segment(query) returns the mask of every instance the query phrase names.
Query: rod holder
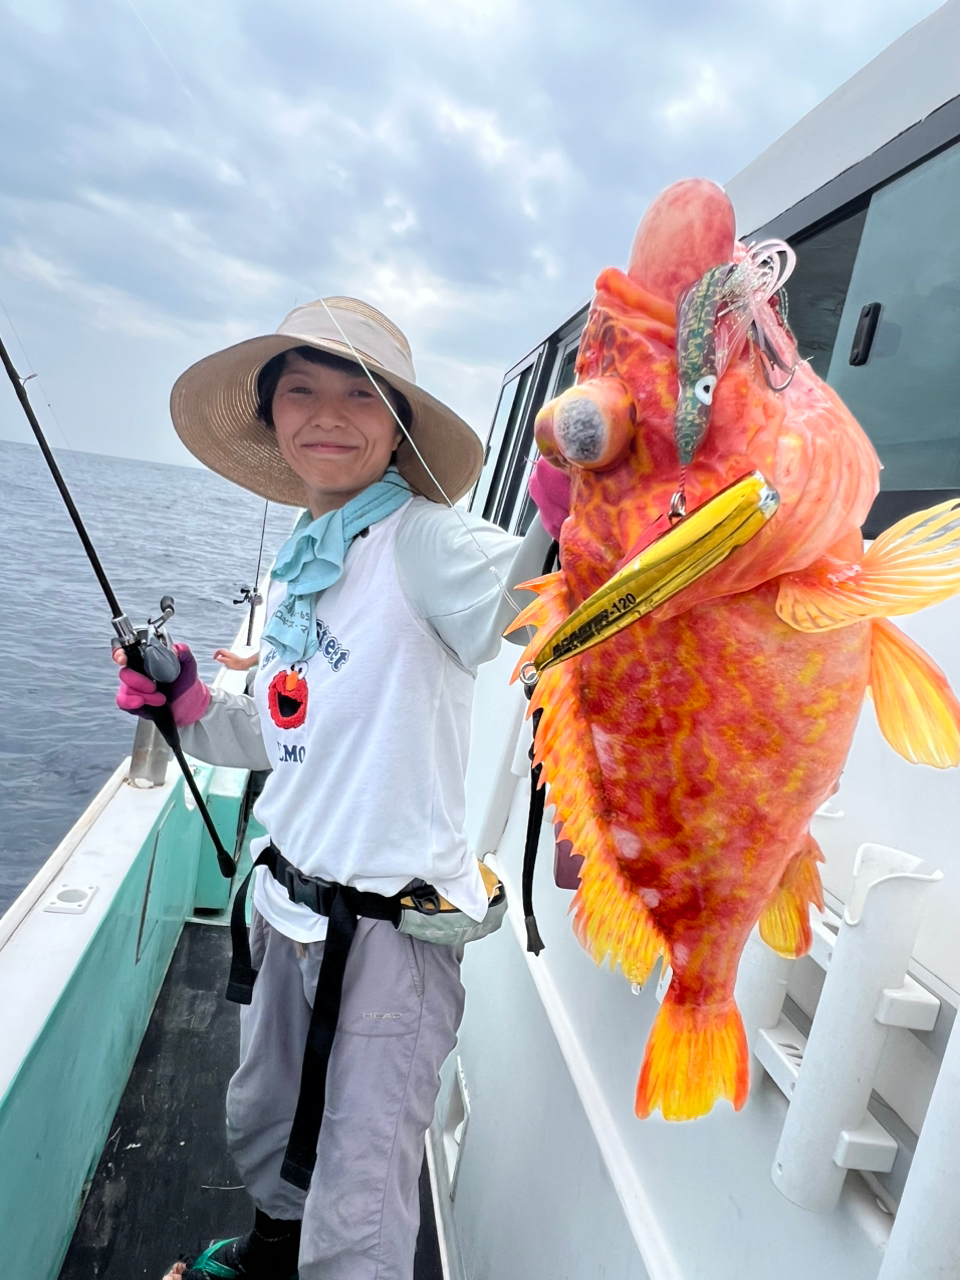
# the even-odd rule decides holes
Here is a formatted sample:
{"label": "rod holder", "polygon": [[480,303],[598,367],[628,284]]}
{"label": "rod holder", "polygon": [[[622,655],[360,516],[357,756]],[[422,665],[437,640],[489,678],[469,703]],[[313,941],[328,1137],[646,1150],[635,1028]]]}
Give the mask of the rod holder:
{"label": "rod holder", "polygon": [[785,1197],[807,1210],[828,1211],[837,1206],[848,1167],[888,1171],[896,1154],[896,1144],[866,1110],[890,1024],[904,1026],[901,994],[907,986],[906,970],[931,889],[942,877],[941,872],[922,873],[919,858],[881,845],[865,844],[858,849],[854,869],[854,887],[826,968],[826,978],[800,1064],[772,1170],[773,1182]]}
{"label": "rod holder", "polygon": [[960,1020],[958,1016],[949,1038],[881,1268],[878,1280],[949,1280],[960,1275],[960,1180],[957,1161],[960,1148]]}
{"label": "rod holder", "polygon": [[131,762],[127,780],[129,784],[143,789],[163,785],[166,779],[167,768],[171,758],[171,751],[152,721],[139,717],[137,724],[131,755]]}

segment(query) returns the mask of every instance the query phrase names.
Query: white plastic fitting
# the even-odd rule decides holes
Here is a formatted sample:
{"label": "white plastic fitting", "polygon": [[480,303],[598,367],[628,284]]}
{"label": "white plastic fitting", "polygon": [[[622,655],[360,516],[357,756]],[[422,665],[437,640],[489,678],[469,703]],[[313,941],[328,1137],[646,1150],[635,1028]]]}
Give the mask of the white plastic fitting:
{"label": "white plastic fitting", "polygon": [[960,1149],[960,1020],[958,1016],[946,1047],[935,1087],[919,1138],[878,1280],[955,1280],[960,1274],[960,1177],[958,1173],[958,1153]]}
{"label": "white plastic fitting", "polygon": [[828,1211],[837,1204],[848,1168],[891,1169],[897,1145],[866,1111],[890,1023],[878,1020],[903,1004],[896,996],[905,987],[906,969],[931,889],[942,877],[941,872],[921,873],[922,860],[897,850],[869,843],[858,850],[854,870],[854,885],[827,968],[826,978],[806,1045],[772,1169],[773,1183],[791,1201],[808,1210]]}

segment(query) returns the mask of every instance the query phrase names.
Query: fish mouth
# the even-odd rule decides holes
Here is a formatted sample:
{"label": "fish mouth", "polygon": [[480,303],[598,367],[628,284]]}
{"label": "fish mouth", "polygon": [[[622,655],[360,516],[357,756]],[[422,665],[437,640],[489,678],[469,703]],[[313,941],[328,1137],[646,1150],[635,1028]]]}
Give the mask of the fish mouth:
{"label": "fish mouth", "polygon": [[536,675],[562,661],[595,646],[663,604],[710,571],[756,535],[779,508],[779,494],[757,470],[734,482],[684,517],[644,549],[580,606],[547,637],[530,663]]}

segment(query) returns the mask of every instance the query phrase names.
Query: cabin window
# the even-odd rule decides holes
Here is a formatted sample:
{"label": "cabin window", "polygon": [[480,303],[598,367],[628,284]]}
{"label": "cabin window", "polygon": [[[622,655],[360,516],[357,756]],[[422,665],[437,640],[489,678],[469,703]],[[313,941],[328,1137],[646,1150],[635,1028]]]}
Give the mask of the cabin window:
{"label": "cabin window", "polygon": [[558,366],[555,385],[550,394],[551,399],[561,394],[574,384],[576,359],[579,348],[579,335],[562,354]]}
{"label": "cabin window", "polygon": [[797,253],[797,266],[787,285],[788,322],[797,340],[799,353],[822,379],[827,377],[867,211],[866,206],[793,245]]}
{"label": "cabin window", "polygon": [[509,373],[504,383],[487,446],[484,471],[471,499],[470,507],[508,531],[523,535],[532,523],[536,510],[527,492],[527,480],[538,455],[534,440],[535,416],[543,404],[565,391],[575,380],[575,367],[580,335],[588,313],[585,306],[519,366]]}
{"label": "cabin window", "polygon": [[[567,345],[561,345],[557,356],[551,384],[544,399],[544,403],[557,397],[574,384],[576,359],[579,348],[579,328],[573,338],[567,340]],[[536,513],[536,507],[526,490],[526,484],[529,474],[539,455],[533,440],[534,416],[532,412],[529,421],[529,442],[526,453],[527,464],[523,472],[523,500],[515,531],[522,536],[528,531]]]}
{"label": "cabin window", "polygon": [[486,447],[484,469],[470,504],[471,509],[477,508],[485,518],[494,520],[501,488],[511,455],[515,428],[520,417],[527,397],[534,367],[532,361],[507,380],[501,390],[500,397]]}
{"label": "cabin window", "polygon": [[[874,193],[867,214],[829,369],[829,381],[870,435],[883,464],[881,488],[897,492],[960,489],[960,404],[956,390],[960,356],[960,238],[957,234],[957,212],[960,207],[960,147],[953,146]],[[851,350],[862,309],[869,303],[880,303],[880,318],[866,364],[850,365]],[[926,506],[931,499],[928,493],[916,506]]]}
{"label": "cabin window", "polygon": [[484,517],[508,529],[520,481],[519,477],[525,465],[527,447],[532,437],[532,415],[525,414],[535,365],[530,363],[516,379],[517,389],[507,420],[502,442],[493,472],[490,489],[483,511]]}

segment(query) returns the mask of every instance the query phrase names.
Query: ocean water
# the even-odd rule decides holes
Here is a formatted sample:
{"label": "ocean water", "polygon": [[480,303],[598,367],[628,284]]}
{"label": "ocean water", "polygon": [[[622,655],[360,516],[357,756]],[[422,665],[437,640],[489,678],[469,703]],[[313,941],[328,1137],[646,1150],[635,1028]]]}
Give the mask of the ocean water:
{"label": "ocean water", "polygon": [[[0,441],[0,914],[9,906],[130,749],[136,723],[115,707],[116,668],[110,657],[112,629],[109,609],[37,446]],[[248,614],[233,602],[241,586],[253,586],[264,510],[263,501],[205,470],[87,454],[56,452],[57,460],[122,607],[136,626],[158,612],[161,595],[174,596],[173,638],[191,644],[203,677],[211,680],[220,666],[211,658],[216,647],[229,646]],[[293,509],[269,506],[264,552],[265,567],[293,525]]]}

